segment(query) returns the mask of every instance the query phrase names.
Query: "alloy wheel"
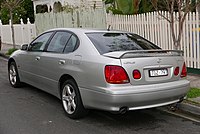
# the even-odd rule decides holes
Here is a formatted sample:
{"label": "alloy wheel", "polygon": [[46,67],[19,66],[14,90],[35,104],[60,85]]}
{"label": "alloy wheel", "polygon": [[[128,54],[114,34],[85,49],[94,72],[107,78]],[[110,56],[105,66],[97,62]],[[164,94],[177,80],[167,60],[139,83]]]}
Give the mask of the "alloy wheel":
{"label": "alloy wheel", "polygon": [[14,65],[11,65],[9,71],[9,75],[11,84],[14,85],[16,84],[17,80],[17,74],[16,69]]}
{"label": "alloy wheel", "polygon": [[73,114],[74,113],[76,109],[76,105],[75,98],[76,96],[75,91],[73,87],[70,85],[68,84],[64,86],[62,93],[62,100],[65,111],[69,114]]}

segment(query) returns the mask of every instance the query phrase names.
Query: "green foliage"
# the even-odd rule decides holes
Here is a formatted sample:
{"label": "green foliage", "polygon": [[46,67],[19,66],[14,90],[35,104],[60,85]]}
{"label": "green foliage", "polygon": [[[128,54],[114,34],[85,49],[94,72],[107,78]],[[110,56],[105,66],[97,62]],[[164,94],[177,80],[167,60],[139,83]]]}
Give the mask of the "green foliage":
{"label": "green foliage", "polygon": [[19,49],[14,48],[10,48],[12,49],[9,49],[7,53],[6,54],[6,55],[10,55],[17,50]]}
{"label": "green foliage", "polygon": [[116,0],[103,0],[107,6],[108,5],[109,5],[106,10],[107,14],[110,10],[113,14],[123,14],[123,12],[119,9],[117,7]]}
{"label": "green foliage", "polygon": [[107,7],[107,12],[110,11],[114,14],[124,14],[128,15],[140,13],[144,13],[154,11],[154,9],[152,5],[151,0],[102,0],[106,3],[105,4],[109,5],[109,7]]}
{"label": "green foliage", "polygon": [[[26,14],[26,12],[23,7],[20,7],[16,8],[13,12],[13,23],[15,24],[20,23],[20,18]],[[1,9],[1,12],[2,14],[0,18],[1,19],[3,24],[8,24],[9,22],[10,17],[9,10],[8,9],[4,7],[4,8]]]}
{"label": "green foliage", "polygon": [[123,14],[123,12],[121,10],[117,9],[112,6],[111,6],[107,8],[107,12],[111,11],[113,14]]}
{"label": "green foliage", "polygon": [[137,9],[134,9],[133,4],[133,0],[125,0],[127,1],[121,0],[116,0],[117,6],[120,11],[122,11],[123,14],[134,14],[135,11],[133,11]]}
{"label": "green foliage", "polygon": [[[20,22],[21,17],[24,21],[24,23],[27,23],[27,18],[30,18],[31,23],[35,22],[34,21],[34,15],[33,2],[30,0],[24,0],[22,4],[14,9],[13,12],[13,23],[15,24],[19,24]],[[0,20],[2,20],[2,23],[5,24],[9,24],[10,17],[9,10],[6,6],[1,5],[1,4],[5,0],[0,0],[0,6],[1,6],[0,11]]]}
{"label": "green foliage", "polygon": [[24,7],[25,13],[23,16],[20,17],[24,20],[24,23],[27,23],[27,18],[29,18],[31,23],[34,23],[35,19],[34,21],[34,9],[32,0],[24,0],[24,2],[22,4],[23,9]]}
{"label": "green foliage", "polygon": [[200,89],[196,88],[191,88],[189,92],[187,94],[187,98],[193,98],[200,97]]}
{"label": "green foliage", "polygon": [[[155,3],[156,3],[158,10],[168,11],[166,4],[166,1],[168,0],[102,0],[106,3],[105,4],[109,5],[109,7],[107,7],[107,12],[110,11],[114,14],[130,14],[143,13],[155,11],[154,6],[153,8],[152,2]],[[196,1],[197,0],[192,0],[192,6],[195,7]],[[178,11],[177,7],[178,9],[176,2],[174,6],[174,11]],[[191,8],[191,11],[195,11],[195,8]],[[137,4],[138,2],[139,4],[139,5]]]}
{"label": "green foliage", "polygon": [[138,13],[145,13],[154,11],[154,8],[151,2],[151,0],[141,0],[139,7],[139,9]]}
{"label": "green foliage", "polygon": [[8,24],[9,22],[10,17],[9,16],[9,10],[5,8],[2,8],[0,14],[0,20],[1,20],[3,24]]}

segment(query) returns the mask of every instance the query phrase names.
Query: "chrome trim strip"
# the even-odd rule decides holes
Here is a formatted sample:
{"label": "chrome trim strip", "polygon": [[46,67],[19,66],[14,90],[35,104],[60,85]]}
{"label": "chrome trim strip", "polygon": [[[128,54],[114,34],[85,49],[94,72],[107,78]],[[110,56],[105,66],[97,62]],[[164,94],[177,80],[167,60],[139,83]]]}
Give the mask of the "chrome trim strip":
{"label": "chrome trim strip", "polygon": [[179,100],[176,100],[164,103],[157,104],[145,106],[136,107],[128,108],[128,110],[135,110],[144,109],[156,107],[159,107],[171,104],[179,102],[181,100],[177,99]]}

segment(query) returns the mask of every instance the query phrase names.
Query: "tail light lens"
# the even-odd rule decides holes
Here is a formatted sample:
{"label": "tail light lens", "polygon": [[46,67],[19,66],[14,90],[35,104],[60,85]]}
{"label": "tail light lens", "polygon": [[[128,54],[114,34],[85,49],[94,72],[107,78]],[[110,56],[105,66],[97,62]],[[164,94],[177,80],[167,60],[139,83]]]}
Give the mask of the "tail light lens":
{"label": "tail light lens", "polygon": [[187,69],[185,63],[186,62],[184,62],[181,74],[181,77],[186,77],[187,75]]}
{"label": "tail light lens", "polygon": [[109,65],[105,67],[105,77],[107,82],[113,84],[122,84],[129,83],[129,78],[125,70],[120,66]]}
{"label": "tail light lens", "polygon": [[174,71],[174,75],[177,76],[178,76],[179,72],[179,67],[176,67]]}
{"label": "tail light lens", "polygon": [[133,78],[136,79],[140,79],[141,78],[141,74],[139,70],[134,70],[133,73]]}

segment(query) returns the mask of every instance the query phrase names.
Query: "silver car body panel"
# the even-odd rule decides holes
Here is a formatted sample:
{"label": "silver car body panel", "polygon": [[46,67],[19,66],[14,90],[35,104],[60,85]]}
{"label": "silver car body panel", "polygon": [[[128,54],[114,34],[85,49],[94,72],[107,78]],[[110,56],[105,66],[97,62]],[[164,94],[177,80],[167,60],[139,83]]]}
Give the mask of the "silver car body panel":
{"label": "silver car body panel", "polygon": [[106,110],[114,111],[118,111],[122,107],[126,107],[130,109],[135,109],[151,108],[157,106],[162,106],[166,104],[172,104],[172,103],[180,101],[179,99],[185,96],[187,91],[188,91],[189,85],[189,81],[185,80],[180,81],[157,84],[135,86],[133,86],[129,84],[125,87],[113,87],[102,89],[101,88],[102,92],[98,92],[93,90],[83,88],[80,90],[82,95],[84,96],[81,96],[86,98],[82,98],[85,106],[91,108],[95,107],[96,108]]}
{"label": "silver car body panel", "polygon": [[[11,55],[10,59],[14,59],[17,65],[21,81],[27,83],[43,90],[60,98],[59,80],[62,76],[67,74],[73,77],[79,87],[83,103],[86,108],[94,108],[112,111],[117,111],[122,107],[127,107],[131,110],[148,108],[160,106],[178,102],[180,98],[184,97],[189,89],[189,81],[179,76],[174,76],[173,72],[176,66],[179,66],[181,71],[184,61],[182,56],[159,56],[128,58],[119,58],[122,52],[119,52],[101,55],[87,36],[86,33],[95,32],[120,32],[118,31],[76,29],[67,29],[64,28],[60,29],[54,29],[48,31],[57,31],[61,30],[73,32],[79,38],[80,44],[78,48],[74,52],[66,54],[53,53],[49,52],[34,52],[19,50],[15,52]],[[130,79],[130,84],[110,84],[106,82],[104,74],[104,69],[106,65],[115,65],[122,66],[126,71]],[[169,75],[165,77],[157,77],[151,78],[148,74],[148,69],[154,69],[157,68],[167,68]],[[142,78],[138,80],[134,80],[132,76],[132,71],[135,69],[141,70]],[[65,64],[60,64],[61,60]],[[39,60],[35,60],[38,58],[39,56]]]}

